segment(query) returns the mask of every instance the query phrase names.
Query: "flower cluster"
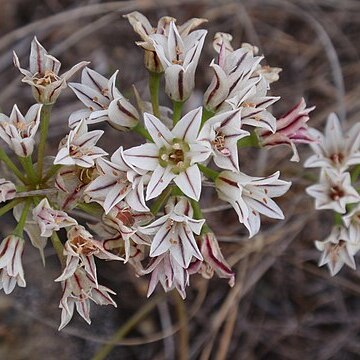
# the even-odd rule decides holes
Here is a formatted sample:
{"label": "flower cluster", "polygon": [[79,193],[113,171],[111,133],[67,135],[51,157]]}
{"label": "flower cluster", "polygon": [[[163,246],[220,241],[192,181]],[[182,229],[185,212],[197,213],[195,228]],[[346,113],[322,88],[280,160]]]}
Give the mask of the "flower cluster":
{"label": "flower cluster", "polygon": [[[222,253],[218,240],[202,212],[200,204],[203,189],[210,181],[219,199],[230,204],[252,238],[261,230],[261,214],[273,219],[283,219],[285,215],[274,200],[288,192],[291,183],[280,179],[280,171],[262,177],[245,174],[239,164],[241,147],[251,145],[267,147],[285,144],[292,147],[294,154],[292,160],[298,160],[295,144],[316,141],[307,126],[310,110],[303,100],[285,115],[276,119],[270,108],[280,98],[269,94],[271,83],[278,80],[280,69],[262,65],[263,59],[257,48],[245,43],[237,50],[232,47],[230,34],[216,33],[213,43],[215,57],[209,66],[214,77],[204,93],[203,105],[184,113],[183,106],[195,88],[195,75],[207,32],[203,29],[195,30],[207,20],[193,18],[179,27],[173,17],[162,17],[154,28],[141,13],[135,12],[125,15],[142,40],[137,43],[145,52],[145,66],[149,72],[150,105],[139,98],[135,106],[116,87],[117,70],[109,79],[87,66],[89,62],[81,62],[59,77],[60,61],[49,55],[35,37],[31,45],[30,70],[21,69],[18,57],[14,53],[14,64],[24,76],[23,82],[30,85],[37,103],[23,116],[15,104],[10,116],[0,114],[0,137],[17,156],[18,165],[1,149],[0,158],[17,178],[16,183],[0,178],[0,202],[7,202],[0,210],[0,216],[12,209],[18,224],[12,233],[0,244],[0,287],[8,294],[18,285],[26,286],[21,260],[26,234],[44,260],[43,251],[50,237],[63,268],[55,281],[60,284],[63,291],[59,307],[62,311],[60,329],[67,325],[75,310],[90,324],[90,300],[100,305],[117,305],[111,296],[116,294],[98,282],[95,259],[129,263],[139,277],[151,273],[148,296],[152,294],[159,282],[166,292],[175,288],[184,299],[191,275],[198,273],[208,279],[215,273],[234,285],[235,275]],[[351,187],[349,174],[342,171],[355,162],[357,153],[354,147],[327,156],[320,144],[314,146],[322,158],[309,160],[307,164],[334,164],[339,172],[337,186],[328,170],[324,171],[321,187],[309,191],[323,194],[318,196],[321,207],[332,206],[345,211],[345,205],[359,198]],[[78,110],[68,116],[69,132],[60,143],[55,157],[44,156],[51,110],[70,77],[82,68],[81,83],[70,83],[69,87],[80,101]],[[142,144],[127,149],[121,143],[111,156],[97,144],[105,131],[90,128],[99,123],[107,123],[119,131],[137,132],[145,139]],[[159,89],[162,76],[165,81],[165,92],[174,106],[172,110],[159,104]],[[341,252],[343,261],[350,264],[348,248]],[[82,220],[81,213],[94,220],[86,224]],[[348,222],[353,224],[357,215],[349,215]],[[360,231],[355,225],[351,225],[352,232]],[[36,144],[36,135],[40,131],[40,142]],[[331,201],[324,201],[330,190]]]}
{"label": "flower cluster", "polygon": [[323,253],[318,266],[327,265],[332,275],[336,275],[345,264],[355,269],[354,255],[360,250],[360,195],[354,185],[358,177],[360,168],[360,124],[356,124],[344,135],[339,119],[334,113],[328,117],[324,134],[314,129],[309,130],[310,136],[317,141],[310,145],[314,153],[303,165],[308,168],[321,168],[319,183],[307,188],[307,193],[315,199],[315,208],[319,210],[328,209],[335,212],[335,225],[327,239],[315,242],[316,248]]}

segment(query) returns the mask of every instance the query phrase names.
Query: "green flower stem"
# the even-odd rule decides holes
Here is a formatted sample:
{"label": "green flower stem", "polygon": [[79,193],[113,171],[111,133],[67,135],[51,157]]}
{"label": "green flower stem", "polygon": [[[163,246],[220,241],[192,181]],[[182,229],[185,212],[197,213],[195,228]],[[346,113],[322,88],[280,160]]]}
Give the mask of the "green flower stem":
{"label": "green flower stem", "polygon": [[12,161],[6,153],[4,149],[0,148],[0,161],[3,161],[8,168],[25,184],[29,183],[28,182],[28,180],[26,178]]}
{"label": "green flower stem", "polygon": [[143,137],[151,142],[153,142],[153,140],[148,131],[139,123],[134,127],[131,129]]}
{"label": "green flower stem", "polygon": [[238,147],[251,147],[260,148],[261,146],[259,142],[259,139],[255,131],[252,131],[249,136],[243,138],[238,141]]}
{"label": "green flower stem", "polygon": [[17,225],[13,233],[13,234],[22,238],[23,236],[23,232],[27,217],[30,207],[32,201],[31,199],[27,199],[25,203],[25,205],[22,211],[21,216]]}
{"label": "green flower stem", "polygon": [[182,114],[182,112],[183,102],[181,102],[173,101],[173,121],[174,127],[180,119]]}
{"label": "green flower stem", "polygon": [[205,123],[206,121],[215,115],[215,113],[210,110],[209,110],[204,107],[203,106],[203,110],[201,124],[201,128]]}
{"label": "green flower stem", "polygon": [[159,95],[160,82],[162,74],[162,73],[149,72],[149,77],[150,75],[149,82],[149,87],[150,93],[153,112],[154,116],[155,116],[160,119]]}
{"label": "green flower stem", "polygon": [[[197,220],[205,219],[204,218],[204,214],[203,216],[202,211],[199,202],[192,199],[190,199],[191,204],[194,212],[193,218]],[[201,230],[201,234],[204,234],[212,231],[206,222],[205,222]]]}
{"label": "green flower stem", "polygon": [[201,164],[198,164],[198,166],[201,172],[208,178],[213,181],[215,181],[219,175],[220,173]]}
{"label": "green flower stem", "polygon": [[38,178],[40,181],[42,177],[43,168],[45,153],[46,143],[48,134],[48,130],[50,121],[50,117],[51,113],[52,105],[43,105],[41,112],[40,125],[40,140],[38,148],[37,168]]}
{"label": "green flower stem", "polygon": [[334,221],[335,225],[342,225],[343,223],[342,219],[342,215],[336,212],[334,214]]}
{"label": "green flower stem", "polygon": [[26,173],[29,180],[32,185],[36,185],[38,182],[38,181],[33,165],[31,156],[27,156],[29,157],[19,157],[19,160],[22,166]]}
{"label": "green flower stem", "polygon": [[163,206],[166,201],[171,194],[172,192],[172,187],[170,186],[168,186],[154,202],[151,207],[150,210],[150,211],[153,215],[157,215],[157,214]]}
{"label": "green flower stem", "polygon": [[64,265],[65,267],[65,261],[66,263],[65,257],[63,253],[64,247],[59,237],[56,232],[53,232],[52,236],[51,237],[51,241],[54,249],[63,267]]}
{"label": "green flower stem", "polygon": [[62,166],[63,165],[52,165],[51,167],[42,180],[42,183],[45,184],[49,179],[55,175]]}
{"label": "green flower stem", "polygon": [[90,204],[86,203],[79,203],[77,206],[77,208],[87,213],[96,217],[101,217],[103,213],[103,209],[102,208],[99,204],[93,203]]}
{"label": "green flower stem", "polygon": [[23,201],[23,199],[13,199],[13,200],[9,202],[5,205],[1,207],[0,208],[0,217],[6,213],[11,210],[17,205]]}
{"label": "green flower stem", "polygon": [[356,165],[351,172],[351,180],[352,182],[356,182],[360,174],[360,165]]}
{"label": "green flower stem", "polygon": [[140,308],[128,321],[123,324],[107,343],[102,346],[96,353],[91,360],[102,360],[106,359],[109,354],[117,344],[120,341],[142,320],[155,308],[166,295],[164,294],[160,294],[145,303],[145,305]]}

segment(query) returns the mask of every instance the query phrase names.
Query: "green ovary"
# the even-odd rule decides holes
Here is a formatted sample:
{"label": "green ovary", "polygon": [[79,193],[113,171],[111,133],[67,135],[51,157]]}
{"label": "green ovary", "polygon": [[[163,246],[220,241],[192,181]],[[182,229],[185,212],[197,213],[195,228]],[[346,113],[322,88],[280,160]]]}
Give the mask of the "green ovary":
{"label": "green ovary", "polygon": [[159,152],[159,162],[162,167],[166,167],[170,166],[171,170],[174,174],[178,174],[186,170],[190,165],[190,159],[186,156],[190,149],[189,145],[184,141],[180,139],[175,138],[171,146],[167,147],[163,146]]}

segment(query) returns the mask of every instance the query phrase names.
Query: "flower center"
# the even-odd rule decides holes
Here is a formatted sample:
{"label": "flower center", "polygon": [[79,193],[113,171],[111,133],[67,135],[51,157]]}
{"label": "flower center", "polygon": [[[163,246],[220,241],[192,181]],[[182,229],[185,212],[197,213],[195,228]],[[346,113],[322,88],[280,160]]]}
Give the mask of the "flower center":
{"label": "flower center", "polygon": [[172,146],[168,147],[162,147],[159,152],[159,162],[162,167],[166,167],[170,166],[171,170],[174,174],[178,174],[186,170],[190,165],[190,161],[187,156],[188,151],[189,152],[190,148],[188,144],[182,140],[174,138]]}
{"label": "flower center", "polygon": [[335,185],[330,188],[330,190],[329,197],[334,201],[336,201],[343,197],[345,194],[343,190],[340,186],[336,185]]}
{"label": "flower center", "polygon": [[116,214],[116,218],[120,221],[126,226],[128,227],[132,227],[135,223],[135,219],[129,208],[123,208],[125,209],[122,209]]}
{"label": "flower center", "polygon": [[[40,85],[46,86],[56,81],[60,80],[60,77],[52,71],[48,70],[45,70],[45,75],[44,73],[42,78],[35,78],[34,81],[35,84]],[[42,75],[42,74],[38,74],[41,75]]]}
{"label": "flower center", "polygon": [[223,155],[226,156],[230,156],[230,152],[228,148],[225,145],[225,137],[222,133],[221,131],[215,131],[215,138],[211,143],[214,148]]}
{"label": "flower center", "polygon": [[341,153],[335,153],[330,156],[330,160],[336,165],[338,165],[342,163],[344,159],[344,155]]}
{"label": "flower center", "polygon": [[97,251],[97,247],[90,241],[79,235],[75,237],[70,240],[70,244],[72,248],[77,254],[81,254],[87,256],[91,255],[95,252]]}
{"label": "flower center", "polygon": [[94,180],[95,176],[97,173],[97,171],[95,167],[91,167],[93,168],[84,168],[80,170],[79,176],[78,176],[80,181],[84,184],[87,185],[93,180]]}

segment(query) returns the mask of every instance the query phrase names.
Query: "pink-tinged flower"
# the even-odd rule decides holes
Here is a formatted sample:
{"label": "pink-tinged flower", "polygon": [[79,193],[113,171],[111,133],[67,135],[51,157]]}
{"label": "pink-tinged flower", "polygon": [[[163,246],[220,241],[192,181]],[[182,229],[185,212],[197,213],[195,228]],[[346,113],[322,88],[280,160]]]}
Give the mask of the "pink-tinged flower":
{"label": "pink-tinged flower", "polygon": [[3,178],[0,178],[0,202],[5,202],[14,198],[16,194],[16,186],[12,182],[8,181]]}
{"label": "pink-tinged flower", "polygon": [[84,193],[84,191],[87,185],[98,176],[98,172],[96,167],[86,168],[82,168],[74,165],[72,166],[64,166],[60,169],[56,175],[55,182],[55,187],[59,190],[57,194],[57,202],[61,210],[70,210],[74,208],[80,202],[84,202],[87,197]]}
{"label": "pink-tinged flower", "polygon": [[360,164],[360,124],[356,123],[344,136],[337,114],[333,113],[328,117],[325,129],[325,135],[315,129],[310,129],[310,135],[318,141],[310,145],[315,154],[313,155],[305,161],[304,166],[311,168],[318,167],[335,169],[339,172],[344,172],[352,165]]}
{"label": "pink-tinged flower", "polygon": [[299,162],[299,157],[295,144],[298,143],[305,143],[309,144],[314,143],[317,141],[314,137],[310,135],[307,123],[310,118],[308,114],[316,107],[306,108],[305,100],[302,98],[300,102],[292,109],[281,117],[276,122],[276,132],[272,133],[266,130],[259,130],[258,134],[261,146],[270,147],[281,145],[285,145],[290,146],[293,152],[293,157],[289,160]]}
{"label": "pink-tinged flower", "polygon": [[31,43],[31,47],[29,63],[29,70],[21,68],[19,60],[15,52],[14,53],[13,59],[15,67],[24,75],[22,81],[28,84],[32,87],[33,95],[38,103],[47,104],[51,104],[55,103],[62,90],[67,87],[67,81],[78,71],[89,63],[85,61],[79,63],[74,66],[68,71],[61,75],[59,75],[61,64],[59,60],[49,54],[38,41],[35,36]]}
{"label": "pink-tinged flower", "polygon": [[63,139],[61,146],[55,159],[53,164],[66,165],[76,165],[85,168],[90,168],[94,166],[95,160],[108,154],[99,147],[95,146],[95,145],[104,132],[101,130],[88,131],[88,127],[84,119]]}
{"label": "pink-tinged flower", "polygon": [[103,222],[112,228],[116,230],[116,235],[111,238],[104,241],[104,248],[114,247],[119,248],[122,246],[124,248],[125,262],[129,261],[132,251],[132,244],[143,245],[150,246],[151,241],[151,237],[141,232],[141,227],[149,223],[154,217],[150,212],[145,213],[143,212],[138,212],[131,209],[126,202],[122,201],[113,208],[108,214],[103,216]]}
{"label": "pink-tinged flower", "polygon": [[77,225],[77,221],[69,216],[66,212],[52,209],[46,197],[32,210],[33,218],[36,221],[40,228],[40,235],[44,237],[49,237],[53,235],[53,231],[58,231],[62,228],[70,226]]}
{"label": "pink-tinged flower", "polygon": [[344,264],[348,265],[351,269],[356,269],[356,263],[355,265],[354,255],[359,251],[360,247],[359,240],[355,243],[350,240],[348,232],[344,227],[340,226],[335,226],[332,230],[329,236],[323,241],[315,241],[315,245],[318,250],[322,252],[322,254],[319,262],[319,266],[327,265],[329,269],[332,277],[340,271]]}
{"label": "pink-tinged flower", "polygon": [[195,73],[207,31],[205,30],[196,30],[185,36],[180,35],[175,23],[171,20],[168,35],[156,34],[150,35],[157,55],[165,71],[165,92],[174,101],[182,102],[188,99],[195,86]]}
{"label": "pink-tinged flower", "polygon": [[25,116],[23,116],[16,105],[14,105],[10,117],[0,113],[0,138],[7,143],[17,156],[24,157],[30,156],[34,150],[35,140],[35,135],[40,123],[40,114],[42,105],[36,104],[31,106]]}
{"label": "pink-tinged flower", "polygon": [[116,81],[117,71],[108,79],[93,70],[86,67],[82,72],[81,83],[70,83],[69,86],[74,92],[79,99],[87,108],[75,112],[70,115],[69,122],[69,127],[74,128],[81,120],[85,119],[88,125],[102,122],[108,122],[112,127],[123,131],[128,130],[137,125],[139,118],[139,114],[135,107],[123,96],[116,86]]}
{"label": "pink-tinged flower", "polygon": [[211,278],[214,272],[215,271],[220,278],[224,278],[229,279],[229,285],[232,287],[235,283],[235,273],[231,269],[231,268],[224,258],[219,246],[218,240],[216,238],[214,233],[209,232],[205,234],[200,236],[201,252],[204,258],[204,261],[201,265],[200,273],[207,278]]}
{"label": "pink-tinged flower", "polygon": [[83,226],[78,225],[72,227],[68,232],[68,239],[65,244],[64,249],[64,255],[67,257],[66,264],[62,274],[54,281],[63,281],[71,277],[79,267],[83,267],[88,276],[97,284],[97,279],[96,266],[94,256],[100,259],[109,260],[123,260],[123,259],[105,250],[102,243],[94,238]]}
{"label": "pink-tinged flower", "polygon": [[[142,40],[135,43],[145,50],[145,66],[150,71],[160,73],[164,71],[163,67],[157,55],[152,41],[150,35],[157,34],[168,36],[169,32],[170,23],[176,21],[176,19],[168,16],[160,18],[156,27],[153,27],[145,16],[139,12],[135,11],[123,16],[129,20],[129,22],[137,34],[139,34]],[[190,33],[195,28],[207,21],[206,19],[192,18],[182,25],[177,27],[180,35],[184,37]]]}
{"label": "pink-tinged flower", "polygon": [[317,210],[330,209],[342,214],[346,213],[346,205],[359,202],[360,200],[360,196],[356,190],[356,189],[351,186],[351,177],[348,172],[339,174],[334,170],[330,169],[322,169],[320,176],[320,183],[311,186],[306,189],[306,192],[311,196],[315,198],[315,207]]}
{"label": "pink-tinged flower", "polygon": [[97,163],[97,169],[100,175],[89,184],[85,191],[90,200],[100,203],[107,214],[108,212],[121,201],[125,199],[131,208],[137,211],[150,211],[146,205],[144,197],[144,185],[148,180],[149,176],[145,175],[147,171],[137,169],[126,161],[122,146],[112,155],[111,160],[99,159]]}
{"label": "pink-tinged flower", "polygon": [[189,201],[186,197],[178,196],[180,197],[170,197],[165,207],[165,214],[154,222],[140,229],[144,234],[154,235],[151,245],[150,252],[150,257],[156,257],[168,252],[183,268],[188,268],[191,260],[193,256],[201,261],[203,258],[195,240],[194,234],[199,235],[202,227],[205,221],[204,219],[198,220],[193,219],[193,209]]}
{"label": "pink-tinged flower", "polygon": [[155,143],[147,143],[124,151],[124,155],[128,162],[140,169],[152,171],[151,178],[147,186],[146,197],[146,201],[158,196],[169,184],[173,180],[184,194],[195,200],[199,200],[201,192],[201,176],[200,171],[196,163],[204,161],[209,157],[211,150],[207,147],[197,142],[197,138],[201,122],[202,112],[202,107],[189,112],[179,121],[171,131],[156,117],[147,113],[144,115],[145,119],[145,125]]}
{"label": "pink-tinged flower", "polygon": [[213,158],[216,165],[221,168],[235,171],[239,169],[238,150],[237,141],[242,138],[250,135],[248,132],[241,129],[241,109],[236,109],[230,111],[224,112],[214,116],[210,119],[206,121],[199,134],[198,139],[199,142],[203,143],[211,149],[213,154]]}
{"label": "pink-tinged flower", "polygon": [[219,198],[230,203],[237,213],[240,223],[243,223],[249,231],[251,237],[255,235],[260,229],[260,213],[268,217],[276,219],[285,219],[282,211],[272,198],[281,196],[288,191],[291,183],[279,179],[280,172],[277,172],[267,177],[251,177],[241,172],[224,171],[220,173],[215,182]]}
{"label": "pink-tinged flower", "polygon": [[359,203],[347,214],[342,217],[343,221],[343,222],[348,229],[349,238],[352,243],[360,243],[360,203]]}
{"label": "pink-tinged flower", "polygon": [[90,314],[90,300],[99,305],[112,305],[118,307],[109,294],[117,294],[105,286],[97,284],[82,268],[78,268],[71,277],[63,281],[62,284],[63,291],[59,306],[62,310],[61,317],[61,323],[58,330],[63,329],[70,321],[72,319],[75,307],[80,316],[89,324],[91,323]]}
{"label": "pink-tinged flower", "polygon": [[21,287],[26,287],[26,281],[25,283],[24,273],[22,265],[22,257],[24,245],[24,240],[19,237],[14,235],[10,235],[5,238],[0,245],[0,289],[3,289],[6,294],[10,294],[15,288],[16,284]]}
{"label": "pink-tinged flower", "polygon": [[149,265],[142,273],[142,275],[151,273],[151,277],[148,290],[147,296],[149,297],[154,291],[159,281],[166,293],[176,288],[179,293],[184,300],[186,297],[186,293],[185,289],[188,284],[189,286],[189,273],[187,269],[182,267],[169,253],[165,253],[153,259],[153,260]]}

